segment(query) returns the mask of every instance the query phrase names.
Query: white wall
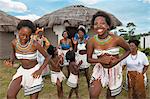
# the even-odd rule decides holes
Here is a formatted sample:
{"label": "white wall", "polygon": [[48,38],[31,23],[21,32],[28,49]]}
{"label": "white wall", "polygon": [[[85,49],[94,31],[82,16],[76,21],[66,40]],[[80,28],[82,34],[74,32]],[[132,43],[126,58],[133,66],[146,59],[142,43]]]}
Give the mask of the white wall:
{"label": "white wall", "polygon": [[150,35],[146,36],[142,36],[140,39],[140,44],[141,48],[144,48],[144,37],[145,39],[145,48],[150,48]]}
{"label": "white wall", "polygon": [[63,31],[65,30],[65,26],[61,25],[56,25],[54,26],[53,27],[53,31],[54,31],[57,36],[58,34],[58,44],[59,42],[63,37],[62,36]]}

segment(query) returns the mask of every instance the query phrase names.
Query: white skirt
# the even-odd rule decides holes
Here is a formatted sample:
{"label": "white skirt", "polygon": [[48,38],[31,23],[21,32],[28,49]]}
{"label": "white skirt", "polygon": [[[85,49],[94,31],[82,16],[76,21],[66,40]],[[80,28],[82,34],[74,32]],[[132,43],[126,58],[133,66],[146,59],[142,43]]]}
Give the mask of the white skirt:
{"label": "white skirt", "polygon": [[108,86],[111,92],[111,96],[114,96],[120,93],[122,89],[122,68],[120,63],[119,63],[115,66],[109,69],[105,68],[99,63],[98,63],[94,66],[92,75],[91,80],[90,82],[92,83],[93,81],[99,79],[101,81],[102,87]]}
{"label": "white skirt", "polygon": [[68,86],[72,88],[76,88],[78,83],[78,75],[73,75],[75,74],[70,73],[67,83]]}
{"label": "white skirt", "polygon": [[65,66],[69,65],[69,63],[66,59],[66,53],[70,50],[66,50],[58,49],[58,55],[62,55],[63,59],[64,57],[63,65],[60,66]]}
{"label": "white skirt", "polygon": [[30,69],[25,69],[21,66],[18,68],[16,74],[13,76],[12,81],[16,79],[21,76],[22,76],[21,86],[22,85],[24,89],[24,94],[27,95],[33,94],[42,90],[43,84],[43,80],[41,75],[39,78],[33,78],[32,74],[41,67],[40,66],[38,63],[36,66]]}
{"label": "white skirt", "polygon": [[77,52],[76,55],[76,60],[78,64],[82,59],[82,63],[83,62],[80,66],[80,69],[84,69],[89,67],[90,65],[87,61],[87,54],[81,55]]}
{"label": "white skirt", "polygon": [[51,71],[51,81],[54,85],[55,84],[57,83],[57,79],[59,79],[60,83],[61,82],[66,79],[66,78],[62,71],[59,72]]}

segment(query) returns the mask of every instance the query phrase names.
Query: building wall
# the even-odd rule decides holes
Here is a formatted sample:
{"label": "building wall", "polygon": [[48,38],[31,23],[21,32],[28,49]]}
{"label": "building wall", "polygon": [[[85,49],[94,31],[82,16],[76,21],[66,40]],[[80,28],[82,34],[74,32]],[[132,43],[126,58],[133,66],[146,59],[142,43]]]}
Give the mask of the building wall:
{"label": "building wall", "polygon": [[45,31],[45,35],[51,43],[52,45],[57,46],[58,44],[58,36],[53,32],[51,28],[47,28]]}
{"label": "building wall", "polygon": [[55,34],[56,36],[57,34],[57,46],[59,42],[63,37],[62,36],[63,31],[65,30],[65,26],[61,25],[55,25],[53,26],[53,30]]}
{"label": "building wall", "polygon": [[8,59],[10,57],[11,49],[11,42],[15,37],[13,33],[6,33],[0,32],[0,59]]}
{"label": "building wall", "polygon": [[140,44],[141,48],[144,48],[144,37],[145,39],[145,48],[150,48],[150,35],[146,36],[142,36],[140,39]]}

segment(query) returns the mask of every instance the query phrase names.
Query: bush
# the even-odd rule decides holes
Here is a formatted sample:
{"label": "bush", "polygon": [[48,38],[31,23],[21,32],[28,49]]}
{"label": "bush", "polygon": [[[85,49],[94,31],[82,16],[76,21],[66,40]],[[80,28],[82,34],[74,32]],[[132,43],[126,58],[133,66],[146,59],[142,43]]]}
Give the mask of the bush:
{"label": "bush", "polygon": [[147,49],[143,49],[142,52],[143,52],[148,56],[150,56],[150,48],[145,48]]}

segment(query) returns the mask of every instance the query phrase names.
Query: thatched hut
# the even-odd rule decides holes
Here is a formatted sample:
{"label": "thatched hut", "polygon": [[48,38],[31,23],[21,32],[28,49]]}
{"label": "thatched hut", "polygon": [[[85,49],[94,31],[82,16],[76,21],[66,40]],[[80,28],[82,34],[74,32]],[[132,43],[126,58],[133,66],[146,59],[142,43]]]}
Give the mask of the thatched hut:
{"label": "thatched hut", "polygon": [[[49,40],[50,38],[53,44],[57,44],[57,43],[62,37],[62,33],[64,30],[68,30],[70,34],[70,37],[72,37],[76,31],[79,25],[81,24],[85,26],[86,26],[87,30],[89,30],[90,29],[92,16],[98,11],[102,11],[102,10],[91,8],[86,7],[82,5],[74,5],[72,6],[66,7],[55,11],[49,14],[47,14],[37,20],[35,20],[35,24],[40,27],[45,27],[47,32],[46,31],[46,36],[48,36]],[[122,24],[116,17],[109,13],[108,14],[111,18],[113,23],[112,24],[114,27]],[[55,37],[50,35],[54,35],[54,33],[56,34]],[[58,39],[57,37],[58,35]]]}
{"label": "thatched hut", "polygon": [[0,11],[0,59],[9,58],[11,49],[11,45],[10,44],[11,40],[15,37],[14,34],[15,30],[16,32],[16,27],[20,20],[12,16],[8,15],[2,11]]}

